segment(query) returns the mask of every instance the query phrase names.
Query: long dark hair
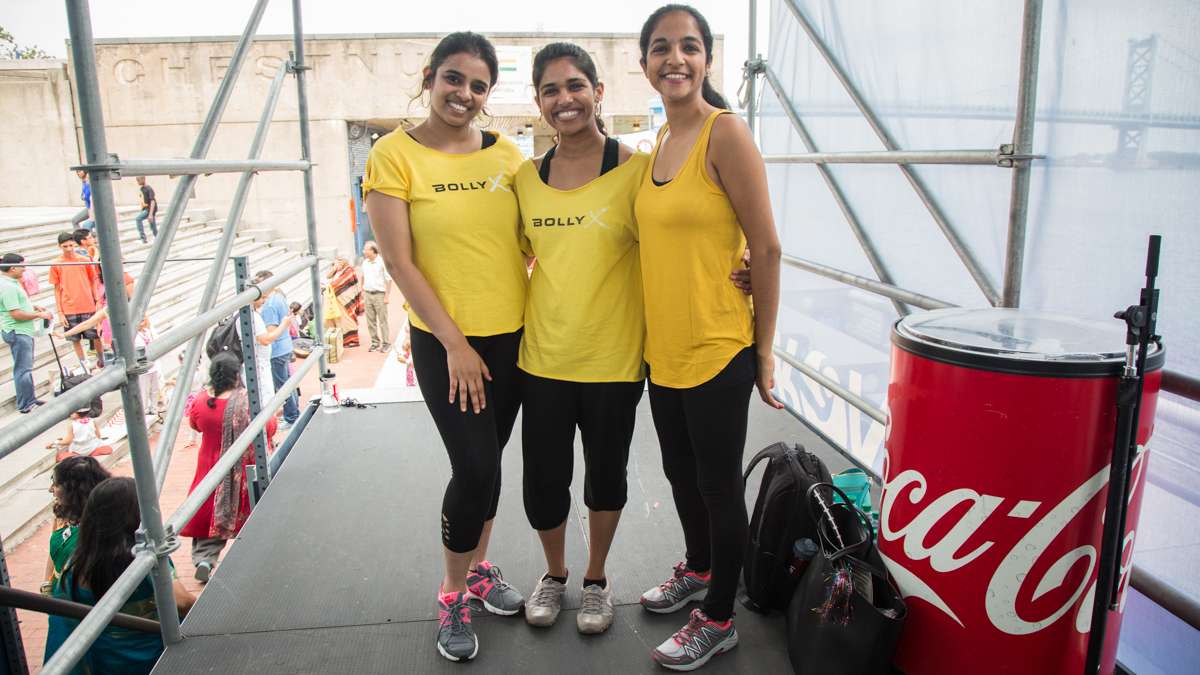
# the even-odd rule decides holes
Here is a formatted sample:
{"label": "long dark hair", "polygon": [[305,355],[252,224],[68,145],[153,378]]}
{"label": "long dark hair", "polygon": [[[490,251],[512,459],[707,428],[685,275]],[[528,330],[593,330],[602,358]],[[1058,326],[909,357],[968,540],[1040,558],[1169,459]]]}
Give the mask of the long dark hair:
{"label": "long dark hair", "polygon": [[53,484],[59,488],[55,495],[53,510],[55,517],[64,521],[71,526],[80,523],[88,496],[98,484],[112,476],[94,457],[73,456],[64,459],[56,464],[53,470]]}
{"label": "long dark hair", "polygon": [[[226,352],[215,355],[210,363],[209,374],[210,386],[215,397],[225,392],[236,388],[241,385],[241,377],[242,363],[235,355]],[[206,404],[211,408],[216,409],[216,398],[209,398]]]}
{"label": "long dark hair", "polygon": [[[681,11],[689,13],[697,24],[705,50],[706,65],[712,66],[714,39],[708,23],[701,13],[691,6],[682,4],[669,4],[661,7],[653,12],[643,25],[640,35],[639,43],[641,55],[641,63],[645,65],[651,37],[660,20],[666,15],[673,12]],[[715,107],[729,110],[729,105],[725,98],[717,91],[706,74],[702,84],[702,97],[706,102]]]}
{"label": "long dark hair", "polygon": [[79,527],[77,544],[70,561],[72,595],[83,582],[97,598],[104,594],[132,562],[136,531],[140,522],[135,483],[131,477],[113,477],[105,480],[94,488],[87,500]]}
{"label": "long dark hair", "polygon": [[[564,42],[554,42],[546,45],[538,51],[534,58],[532,66],[532,79],[535,92],[539,89],[545,69],[549,63],[561,58],[568,58],[586,77],[595,90],[599,83],[596,67],[593,60],[586,50],[576,44]],[[607,135],[606,129],[598,111],[594,117],[597,127],[602,134]]]}

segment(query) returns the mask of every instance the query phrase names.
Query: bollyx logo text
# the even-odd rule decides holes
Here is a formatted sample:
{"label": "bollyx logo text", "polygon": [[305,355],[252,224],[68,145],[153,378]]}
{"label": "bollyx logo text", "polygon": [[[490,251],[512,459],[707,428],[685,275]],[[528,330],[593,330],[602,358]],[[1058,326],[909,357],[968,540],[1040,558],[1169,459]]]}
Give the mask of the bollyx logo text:
{"label": "bollyx logo text", "polygon": [[474,181],[443,183],[437,183],[431,184],[435,193],[450,192],[465,192],[479,190],[485,190],[488,192],[495,192],[498,190],[505,192],[510,192],[509,187],[501,182],[505,174],[501,173],[483,180]]}
{"label": "bollyx logo text", "polygon": [[608,206],[598,210],[590,211],[586,214],[562,216],[532,217],[531,222],[533,227],[547,227],[586,226],[596,225],[603,228],[609,227],[601,218],[608,210]]}

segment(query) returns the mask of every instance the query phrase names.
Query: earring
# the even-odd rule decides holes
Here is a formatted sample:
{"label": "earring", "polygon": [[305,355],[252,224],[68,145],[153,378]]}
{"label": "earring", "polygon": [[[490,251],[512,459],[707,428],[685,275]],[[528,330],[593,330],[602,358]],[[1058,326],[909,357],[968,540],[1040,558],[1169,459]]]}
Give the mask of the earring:
{"label": "earring", "polygon": [[602,101],[596,101],[595,106],[595,116],[600,118],[602,111]]}

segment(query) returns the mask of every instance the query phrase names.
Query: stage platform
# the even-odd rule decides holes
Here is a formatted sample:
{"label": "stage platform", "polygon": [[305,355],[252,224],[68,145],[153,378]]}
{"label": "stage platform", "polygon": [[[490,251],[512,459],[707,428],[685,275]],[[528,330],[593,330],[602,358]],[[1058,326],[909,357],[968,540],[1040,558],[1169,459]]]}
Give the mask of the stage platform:
{"label": "stage platform", "polygon": [[[498,673],[664,673],[649,660],[650,650],[686,622],[686,611],[662,617],[642,610],[636,601],[645,589],[664,580],[683,553],[682,536],[662,469],[647,400],[642,399],[629,467],[629,499],[610,556],[608,574],[615,591],[616,620],[606,635],[581,637],[573,624],[580,601],[579,581],[586,564],[586,509],[582,502],[582,457],[578,446],[567,552],[571,578],[562,616],[550,629],[527,626],[522,617],[475,616],[481,651],[472,665],[453,664],[436,652],[434,594],[442,570],[438,522],[443,489],[449,474],[449,461],[422,402],[390,403],[314,416],[182,627],[186,640],[166,650],[154,673],[292,674],[451,673],[473,668]],[[501,567],[507,579],[528,596],[545,567],[538,539],[522,511],[520,420],[503,458],[504,483],[489,558]],[[739,647],[713,660],[703,673],[789,673],[782,615],[760,616],[738,606]],[[746,457],[776,440],[799,441],[822,456],[835,473],[847,463],[786,412],[768,409],[754,396]]]}

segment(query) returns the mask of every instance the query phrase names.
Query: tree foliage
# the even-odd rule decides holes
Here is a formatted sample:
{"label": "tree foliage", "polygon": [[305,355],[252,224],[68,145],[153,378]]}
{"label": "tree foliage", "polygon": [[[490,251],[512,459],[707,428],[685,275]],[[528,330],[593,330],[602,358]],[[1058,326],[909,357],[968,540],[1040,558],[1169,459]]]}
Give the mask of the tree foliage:
{"label": "tree foliage", "polygon": [[0,59],[39,59],[52,58],[50,55],[36,45],[23,46],[18,44],[12,34],[2,26],[0,26]]}

